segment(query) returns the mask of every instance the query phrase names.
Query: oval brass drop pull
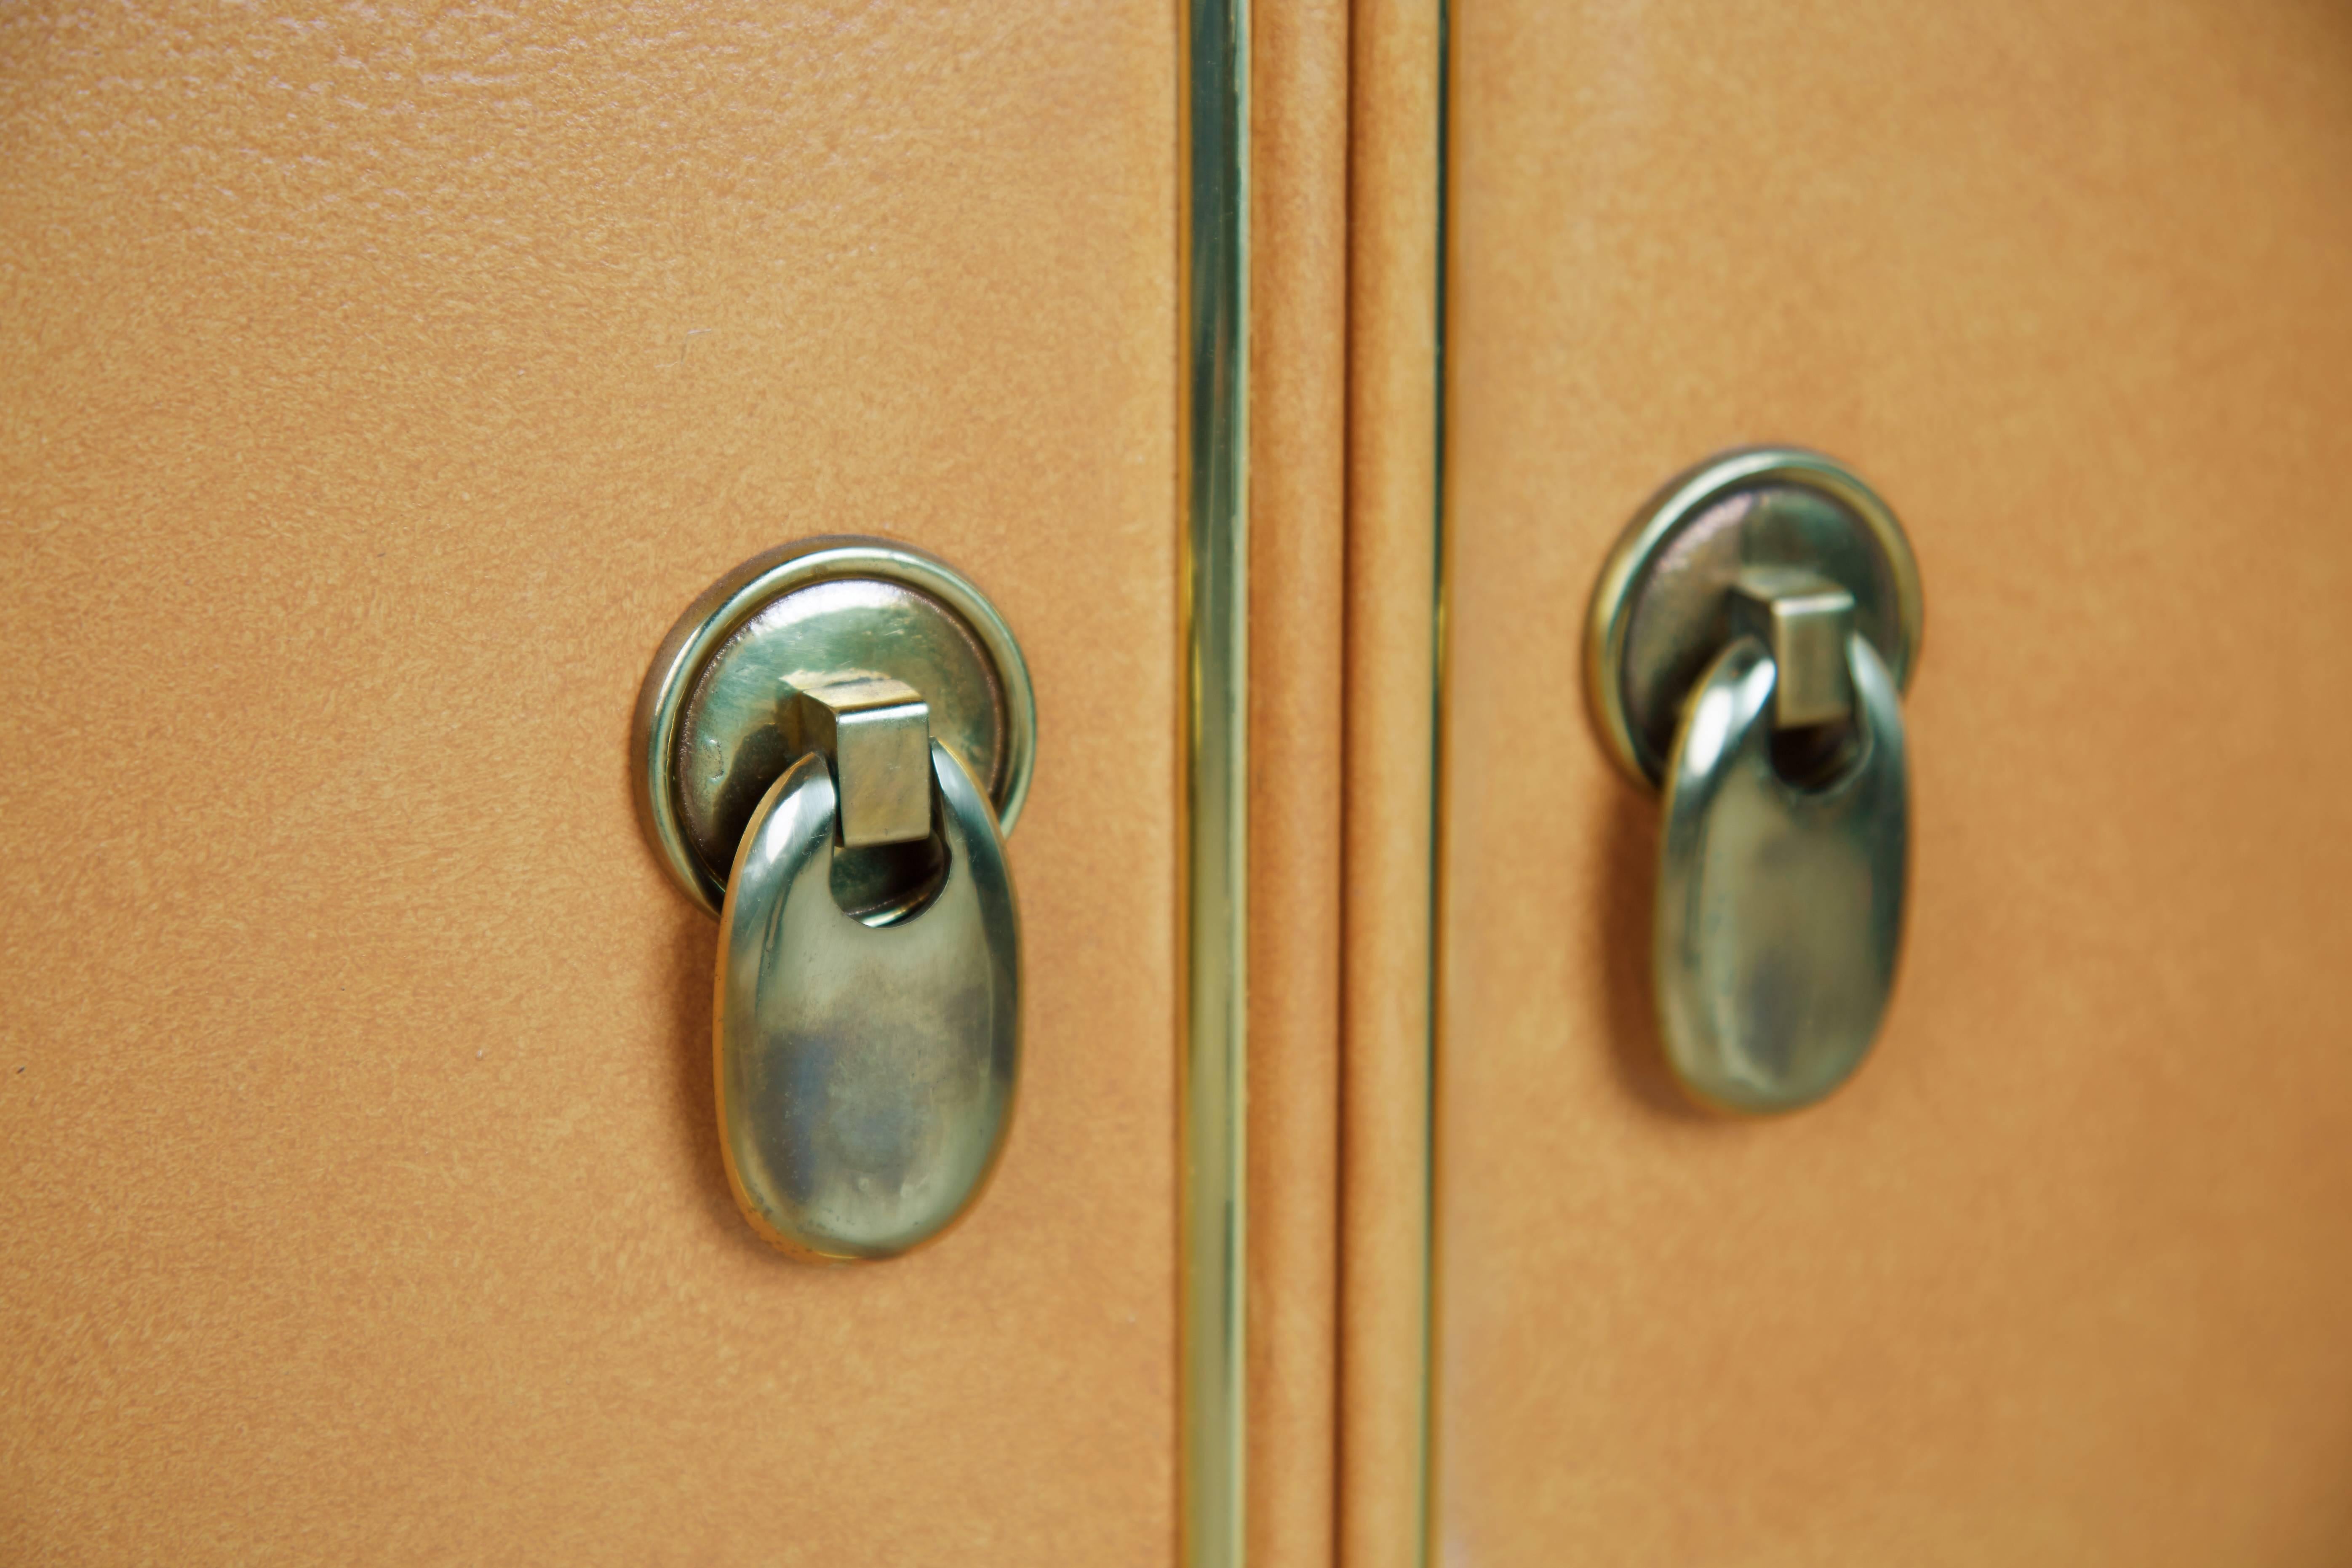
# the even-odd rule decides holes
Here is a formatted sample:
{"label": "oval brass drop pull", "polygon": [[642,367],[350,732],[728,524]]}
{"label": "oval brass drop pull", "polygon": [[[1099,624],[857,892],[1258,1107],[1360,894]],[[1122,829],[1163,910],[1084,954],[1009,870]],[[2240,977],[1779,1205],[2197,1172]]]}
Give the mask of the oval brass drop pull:
{"label": "oval brass drop pull", "polygon": [[932,556],[880,540],[831,537],[786,547],[744,563],[695,601],[657,652],[640,696],[635,735],[641,808],[653,841],[679,887],[720,919],[712,1035],[718,1118],[725,1174],[741,1212],[762,1238],[796,1258],[839,1262],[891,1258],[936,1237],[971,1209],[1003,1152],[1015,1100],[1020,1055],[1018,912],[1002,841],[1024,797],[1034,745],[1034,696],[1017,643],[992,605],[968,581]]}
{"label": "oval brass drop pull", "polygon": [[1851,752],[1822,783],[1792,783],[1774,757],[1773,704],[1780,672],[1762,641],[1742,636],[1720,655],[1689,700],[1667,768],[1660,877],[1654,910],[1654,983],[1664,1045],[1676,1077],[1699,1098],[1730,1110],[1768,1112],[1810,1104],[1829,1093],[1858,1067],[1877,1032],[1895,978],[1906,891],[1907,788],[1899,705],[1890,677],[1865,640],[1849,636],[1846,648],[1856,700]]}
{"label": "oval brass drop pull", "polygon": [[824,754],[812,752],[774,784],[754,814],[737,856],[722,910],[714,1005],[718,1117],[729,1181],[745,1215],[766,1239],[793,1254],[829,1260],[894,1257],[940,1234],[976,1199],[1000,1152],[1012,1112],[1019,1062],[1017,912],[992,815],[961,765],[938,743],[926,742],[935,792],[922,807],[946,861],[927,900],[883,923],[869,923],[835,898],[836,855],[845,854],[839,792]]}
{"label": "oval brass drop pull", "polygon": [[1722,1110],[1771,1113],[1811,1105],[1845,1081],[1866,1057],[1883,1021],[1896,973],[1908,876],[1908,762],[1898,692],[1916,659],[1922,615],[1916,563],[1895,516],[1858,479],[1825,457],[1787,448],[1732,452],[1676,479],[1633,521],[1596,588],[1588,634],[1588,689],[1601,733],[1622,766],[1665,797],[1653,935],[1653,990],[1667,1062],[1685,1091]]}

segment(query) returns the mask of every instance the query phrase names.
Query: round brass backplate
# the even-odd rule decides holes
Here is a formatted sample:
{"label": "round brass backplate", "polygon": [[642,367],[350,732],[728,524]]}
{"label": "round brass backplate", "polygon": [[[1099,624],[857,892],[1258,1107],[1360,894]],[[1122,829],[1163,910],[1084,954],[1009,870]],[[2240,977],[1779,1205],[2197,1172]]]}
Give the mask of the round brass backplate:
{"label": "round brass backplate", "polygon": [[1035,744],[1034,693],[1016,641],[992,605],[967,579],[925,552],[878,539],[836,535],[801,542],[753,557],[722,577],[691,605],[662,642],[640,691],[633,743],[641,816],[672,877],[716,915],[744,827],[761,799],[793,761],[777,721],[800,687],[866,676],[891,678],[916,689],[929,705],[931,735],[961,764],[994,808],[1001,833],[1010,833],[1027,790]]}
{"label": "round brass backplate", "polygon": [[1867,639],[1901,690],[1916,664],[1925,618],[1916,560],[1893,511],[1860,479],[1832,458],[1798,448],[1761,447],[1732,450],[1670,480],[1633,519],[1603,567],[1590,606],[1585,659],[1588,701],[1608,751],[1636,782],[1652,788],[1662,779],[1686,696],[1731,637],[1729,589],[1743,568],[1767,565],[1805,568],[1829,577],[1853,595],[1855,630]]}

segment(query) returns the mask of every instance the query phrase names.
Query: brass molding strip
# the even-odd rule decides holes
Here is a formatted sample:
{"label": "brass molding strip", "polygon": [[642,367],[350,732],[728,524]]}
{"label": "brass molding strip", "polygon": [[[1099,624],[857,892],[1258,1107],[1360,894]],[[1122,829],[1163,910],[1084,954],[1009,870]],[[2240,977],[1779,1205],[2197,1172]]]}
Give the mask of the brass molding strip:
{"label": "brass molding strip", "polygon": [[1248,0],[1188,0],[1182,35],[1182,283],[1184,566],[1182,619],[1186,668],[1185,1006],[1181,1092],[1180,1552],[1186,1568],[1238,1568],[1244,1559],[1244,1373],[1247,690],[1247,426]]}

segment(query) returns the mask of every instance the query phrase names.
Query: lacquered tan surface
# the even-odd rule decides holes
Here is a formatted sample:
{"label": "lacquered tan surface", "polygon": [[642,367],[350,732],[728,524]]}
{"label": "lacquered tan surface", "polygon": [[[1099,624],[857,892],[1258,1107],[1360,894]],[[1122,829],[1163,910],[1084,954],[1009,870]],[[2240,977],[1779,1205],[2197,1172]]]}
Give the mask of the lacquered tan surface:
{"label": "lacquered tan surface", "polygon": [[[2352,683],[2352,543],[2342,478],[2352,457],[2352,15],[2337,5],[1557,5],[1484,0],[1454,8],[1447,827],[1440,1187],[1439,1559],[1450,1564],[2339,1563],[2352,1557],[2352,736],[2331,715]],[[1887,1029],[1863,1071],[1824,1106],[1762,1124],[1686,1112],[1661,1074],[1644,981],[1657,807],[1619,779],[1577,701],[1581,606],[1617,528],[1654,485],[1710,451],[1760,440],[1802,442],[1851,461],[1888,498],[1916,542],[1933,625],[1905,707],[1915,785],[1911,926]]]}
{"label": "lacquered tan surface", "polygon": [[[150,12],[37,7],[0,23],[0,410],[4,408],[0,764],[0,1557],[12,1562],[1154,1563],[1173,1552],[1175,745],[1173,31],[1166,7],[720,5],[271,15],[173,4]],[[984,583],[1029,656],[1046,744],[1011,854],[1029,957],[1020,1118],[985,1204],[938,1247],[884,1267],[827,1271],[778,1259],[734,1214],[715,1142],[709,1054],[713,923],[663,876],[631,810],[627,739],[632,694],[669,621],[717,573],[783,539],[845,529],[906,538]]]}

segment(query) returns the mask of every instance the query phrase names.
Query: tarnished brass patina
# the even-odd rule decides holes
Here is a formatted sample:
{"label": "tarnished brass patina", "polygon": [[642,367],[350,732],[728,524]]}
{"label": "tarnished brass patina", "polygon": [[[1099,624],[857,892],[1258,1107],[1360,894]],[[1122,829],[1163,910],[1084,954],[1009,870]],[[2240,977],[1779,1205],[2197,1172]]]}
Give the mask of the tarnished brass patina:
{"label": "tarnished brass patina", "polygon": [[1907,759],[1898,692],[1918,653],[1922,593],[1908,542],[1891,511],[1860,479],[1820,454],[1773,448],[1731,453],[1677,478],[1633,519],[1603,570],[1588,619],[1587,687],[1596,724],[1613,756],[1639,782],[1662,786],[1665,805],[1653,931],[1653,988],[1666,1058],[1682,1087],[1704,1103],[1741,1112],[1785,1111],[1816,1102],[1847,1079],[1867,1055],[1884,1018],[1896,973],[1908,879]]}
{"label": "tarnished brass patina", "polygon": [[1854,693],[1847,647],[1853,623],[1853,598],[1844,588],[1814,574],[1792,568],[1749,568],[1739,574],[1731,587],[1733,629],[1759,637],[1778,672],[1773,691],[1773,726],[1780,731],[1845,723],[1853,717]]}
{"label": "tarnished brass patina", "polygon": [[1893,987],[1903,925],[1907,856],[1907,779],[1900,711],[1892,679],[1865,638],[1848,636],[1856,730],[1853,754],[1827,784],[1811,787],[1785,777],[1771,747],[1779,670],[1762,641],[1744,635],[1720,654],[1687,702],[1667,771],[1654,946],[1653,984],[1668,1060],[1685,1088],[1721,1109],[1755,1112],[1792,1110],[1825,1097],[1859,1066],[1875,1037]]}
{"label": "tarnished brass patina", "polygon": [[1847,591],[1854,628],[1869,641],[1901,691],[1917,660],[1925,616],[1918,571],[1906,538],[1890,509],[1866,484],[1832,458],[1798,448],[1760,447],[1734,450],[1687,470],[1662,488],[1630,521],[1603,567],[1587,619],[1585,676],[1591,715],[1612,758],[1636,781],[1652,787],[1661,781],[1684,700],[1732,635],[1733,590],[1742,574],[1759,568],[1798,568]]}

